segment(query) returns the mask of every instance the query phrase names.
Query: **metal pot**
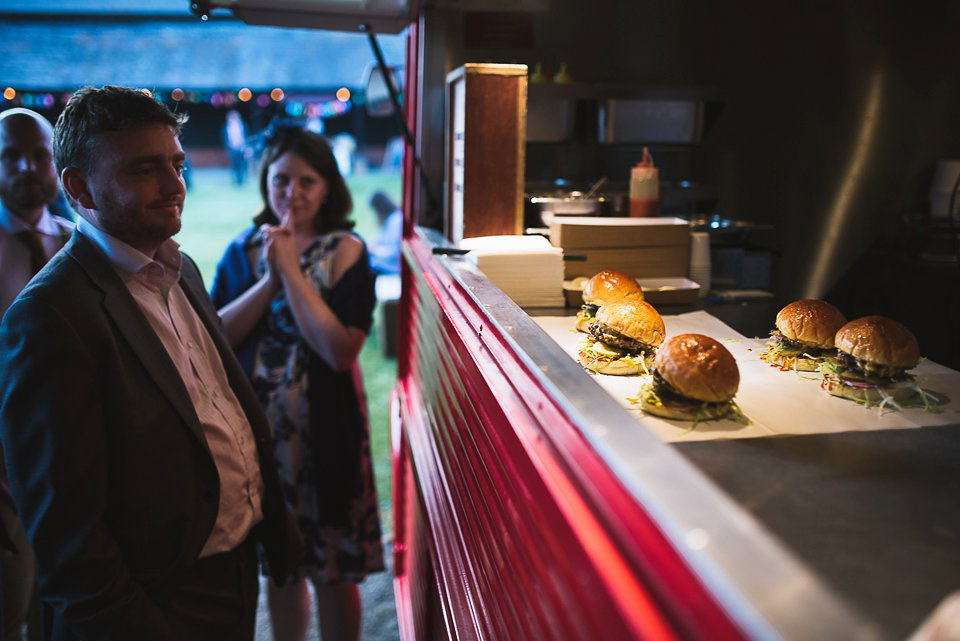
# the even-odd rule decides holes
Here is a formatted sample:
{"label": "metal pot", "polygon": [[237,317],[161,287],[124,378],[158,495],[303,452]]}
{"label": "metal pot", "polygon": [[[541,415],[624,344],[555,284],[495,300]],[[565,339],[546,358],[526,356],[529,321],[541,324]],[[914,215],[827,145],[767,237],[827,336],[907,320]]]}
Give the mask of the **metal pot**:
{"label": "metal pot", "polygon": [[528,199],[526,227],[548,227],[554,216],[594,216],[599,215],[603,198],[585,198],[581,192],[573,191],[565,194],[561,193],[539,194],[531,195]]}

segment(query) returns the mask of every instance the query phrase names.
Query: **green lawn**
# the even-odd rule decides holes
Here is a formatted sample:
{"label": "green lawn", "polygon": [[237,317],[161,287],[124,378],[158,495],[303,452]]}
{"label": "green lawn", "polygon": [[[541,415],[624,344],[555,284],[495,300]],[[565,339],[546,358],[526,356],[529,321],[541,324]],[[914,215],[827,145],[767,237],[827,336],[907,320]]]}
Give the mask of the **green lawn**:
{"label": "green lawn", "polygon": [[[231,184],[227,169],[197,169],[192,172],[183,218],[183,228],[175,239],[199,266],[207,287],[211,285],[217,262],[229,242],[250,224],[253,217],[261,208],[261,200],[256,179],[250,179],[242,188]],[[389,395],[396,378],[395,360],[385,358],[379,345],[375,326],[368,338],[360,357],[368,400],[373,458],[384,529],[392,532],[391,509],[391,472],[388,409]],[[354,200],[353,218],[358,234],[369,242],[377,236],[378,222],[368,203],[372,193],[381,188],[399,204],[401,186],[399,174],[371,172],[348,177],[347,182]]]}

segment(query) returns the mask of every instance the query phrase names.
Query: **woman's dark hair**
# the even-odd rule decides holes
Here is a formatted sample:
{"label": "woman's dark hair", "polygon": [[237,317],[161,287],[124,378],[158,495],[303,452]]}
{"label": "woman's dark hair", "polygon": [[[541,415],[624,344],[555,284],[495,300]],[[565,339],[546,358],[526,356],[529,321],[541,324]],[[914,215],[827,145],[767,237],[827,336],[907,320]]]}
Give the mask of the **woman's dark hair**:
{"label": "woman's dark hair", "polygon": [[283,125],[272,126],[267,136],[262,156],[260,172],[260,189],[264,204],[263,210],[253,219],[256,225],[268,224],[273,225],[279,224],[279,218],[269,205],[267,177],[269,166],[278,160],[284,154],[290,152],[297,154],[315,170],[326,182],[328,191],[326,197],[313,218],[315,231],[322,234],[337,230],[351,229],[355,223],[347,219],[352,209],[352,198],[339,169],[331,148],[326,139],[300,126]]}

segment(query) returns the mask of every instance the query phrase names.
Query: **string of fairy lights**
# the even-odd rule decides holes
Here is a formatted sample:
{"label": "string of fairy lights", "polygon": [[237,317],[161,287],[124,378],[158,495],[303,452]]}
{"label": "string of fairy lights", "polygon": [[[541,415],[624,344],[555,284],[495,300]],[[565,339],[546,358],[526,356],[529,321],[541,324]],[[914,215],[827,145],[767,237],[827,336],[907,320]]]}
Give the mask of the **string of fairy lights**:
{"label": "string of fairy lights", "polygon": [[[352,93],[347,87],[341,87],[329,96],[289,94],[279,87],[268,90],[256,90],[246,87],[234,91],[220,90],[210,91],[178,88],[167,90],[140,89],[145,93],[168,105],[185,104],[208,104],[215,107],[232,108],[245,103],[265,108],[273,104],[283,109],[288,116],[329,118],[345,114],[355,105],[363,103],[362,95]],[[17,106],[48,109],[60,105],[65,105],[73,92],[51,92],[28,90],[19,90],[9,86],[4,89],[0,98],[0,107]]]}

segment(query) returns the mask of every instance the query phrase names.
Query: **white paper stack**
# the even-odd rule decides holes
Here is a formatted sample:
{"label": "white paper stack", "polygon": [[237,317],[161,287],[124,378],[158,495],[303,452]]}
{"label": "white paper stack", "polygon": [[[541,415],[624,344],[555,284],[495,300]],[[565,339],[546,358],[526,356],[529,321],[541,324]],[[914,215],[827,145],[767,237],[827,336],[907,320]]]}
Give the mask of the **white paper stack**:
{"label": "white paper stack", "polygon": [[470,250],[468,257],[488,279],[521,307],[560,307],[564,306],[563,287],[564,269],[562,248],[551,246],[547,239],[541,236],[489,236],[464,239],[460,243],[460,248]]}

